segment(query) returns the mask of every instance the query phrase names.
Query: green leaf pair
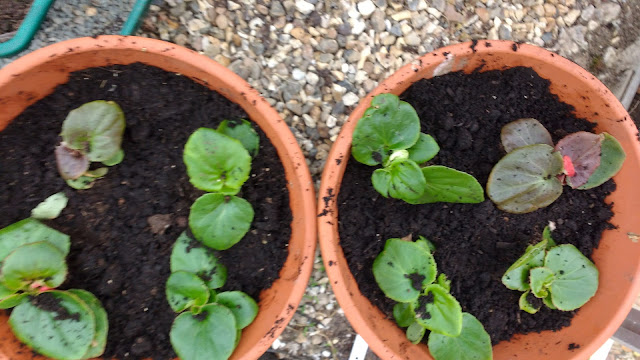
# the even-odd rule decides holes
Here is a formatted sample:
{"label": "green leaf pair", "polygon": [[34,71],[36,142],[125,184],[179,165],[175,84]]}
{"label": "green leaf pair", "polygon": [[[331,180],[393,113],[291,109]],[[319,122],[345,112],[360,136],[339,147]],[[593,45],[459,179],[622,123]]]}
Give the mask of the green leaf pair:
{"label": "green leaf pair", "polygon": [[[398,302],[393,309],[394,318],[401,327],[408,327],[406,331],[407,338],[415,344],[419,343],[425,335],[427,329],[431,331],[428,342],[431,354],[437,360],[478,359],[491,359],[492,349],[489,336],[480,323],[473,315],[463,312],[459,303],[450,293],[450,282],[443,273],[437,276],[437,268],[432,253],[434,245],[422,236],[415,242],[394,238],[388,239],[383,250],[376,258],[373,265],[373,271],[376,281],[386,296]],[[456,346],[457,350],[448,348]]]}
{"label": "green leaf pair", "polygon": [[258,135],[247,120],[236,121],[224,120],[217,129],[199,128],[189,137],[184,150],[184,160],[191,183],[196,187],[212,193],[201,196],[192,206],[188,221],[195,237],[210,247],[219,250],[226,250],[241,240],[248,231],[254,216],[254,212],[249,202],[239,197],[235,196],[248,178],[251,167],[251,154],[254,156],[258,153],[259,141]]}
{"label": "green leaf pair", "polygon": [[[104,351],[108,329],[107,314],[97,298],[87,291],[76,289],[63,291],[53,290],[64,282],[67,272],[65,258],[69,251],[70,243],[68,236],[48,227],[36,220],[26,219],[0,230],[0,309],[14,308],[9,319],[9,324],[17,338],[41,354],[57,359],[87,359],[101,355]],[[43,211],[48,216],[52,215],[41,208],[36,213]],[[53,208],[57,213],[58,204]]]}
{"label": "green leaf pair", "polygon": [[245,293],[238,291],[216,292],[225,284],[227,273],[226,267],[218,262],[212,250],[183,233],[175,243],[171,256],[171,274],[166,285],[166,295],[172,309],[181,314],[175,319],[170,335],[172,346],[182,360],[214,359],[228,359],[239,341],[241,330],[253,321],[258,311],[258,304]]}
{"label": "green leaf pair", "polygon": [[487,185],[487,195],[502,210],[513,213],[526,213],[550,205],[562,194],[564,181],[574,189],[588,189],[601,185],[617,173],[620,169],[625,158],[625,153],[617,140],[605,132],[598,135],[586,132],[573,133],[565,137],[554,147],[549,133],[537,119],[526,118],[514,121],[504,126],[501,133],[501,141],[507,153],[494,167],[489,177]]}
{"label": "green leaf pair", "polygon": [[107,173],[107,168],[100,168],[93,170],[89,170],[90,162],[99,162],[106,166],[113,166],[121,162],[124,157],[124,151],[120,148],[125,127],[125,118],[121,108],[113,101],[97,100],[85,104],[78,108],[71,111],[63,122],[61,136],[63,141],[55,149],[58,170],[69,186],[78,189],[86,189],[91,187],[95,179],[102,177]]}
{"label": "green leaf pair", "polygon": [[357,161],[370,166],[384,165],[372,173],[372,183],[375,189],[384,196],[403,200],[412,204],[419,204],[439,202],[466,203],[476,203],[484,201],[484,193],[482,187],[472,175],[443,166],[428,166],[423,168],[419,167],[433,158],[439,151],[439,147],[434,138],[429,135],[420,132],[420,122],[417,114],[411,105],[390,94],[382,94],[373,98],[371,105],[365,112],[364,116],[359,120],[353,135],[352,154]]}
{"label": "green leaf pair", "polygon": [[550,229],[546,226],[542,240],[538,244],[528,247],[524,255],[517,260],[505,273],[502,278],[503,285],[512,290],[524,291],[519,301],[520,308],[525,311],[534,314],[540,309],[542,302],[550,308],[565,311],[574,310],[584,305],[596,293],[598,286],[598,271],[594,264],[579,251],[575,246],[568,244],[556,245],[550,235]]}

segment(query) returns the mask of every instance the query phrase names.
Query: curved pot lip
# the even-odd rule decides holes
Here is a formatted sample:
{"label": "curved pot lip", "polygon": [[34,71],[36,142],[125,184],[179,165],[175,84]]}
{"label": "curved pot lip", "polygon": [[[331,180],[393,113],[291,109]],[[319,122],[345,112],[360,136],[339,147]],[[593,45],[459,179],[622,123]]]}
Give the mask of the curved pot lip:
{"label": "curved pot lip", "polygon": [[[260,340],[252,344],[239,344],[237,349],[243,348],[242,355],[233,354],[231,359],[255,359],[261,356],[282,332],[293,316],[302,298],[312,271],[316,245],[315,194],[313,182],[303,154],[295,138],[285,122],[263,97],[242,78],[210,58],[178,45],[160,40],[133,36],[106,35],[93,38],[89,37],[72,39],[44,47],[22,57],[0,69],[0,107],[4,108],[0,116],[0,131],[25,108],[53,91],[35,89],[33,93],[16,95],[9,90],[3,92],[3,88],[14,85],[22,78],[38,78],[40,71],[33,70],[51,61],[84,53],[101,54],[103,58],[100,63],[115,64],[130,64],[138,60],[131,60],[136,54],[147,59],[158,57],[151,65],[173,72],[173,68],[190,66],[194,68],[189,76],[194,80],[210,87],[215,86],[217,91],[231,101],[239,104],[252,118],[257,115],[265,119],[259,124],[276,148],[286,174],[292,214],[292,231],[287,259],[272,286],[261,293],[259,303],[273,304],[278,311],[271,311],[260,320],[271,323],[270,330],[264,334]],[[68,72],[78,70],[62,66],[61,70],[47,72],[46,76],[53,77],[56,85],[66,81]],[[223,84],[210,84],[198,75],[215,74],[215,78],[224,78]],[[123,62],[109,60],[105,51],[115,51],[122,53],[120,57],[128,59]],[[277,300],[277,288],[289,288],[286,300]],[[27,105],[17,105],[18,100]]]}
{"label": "curved pot lip", "polygon": [[[361,294],[348,266],[339,242],[337,199],[342,179],[350,157],[351,137],[356,124],[361,117],[375,95],[388,92],[401,93],[417,80],[425,77],[422,71],[424,64],[441,64],[434,71],[443,70],[442,74],[451,71],[452,66],[458,70],[463,67],[456,57],[463,55],[468,56],[474,53],[494,53],[517,52],[521,57],[552,63],[556,66],[578,75],[593,86],[601,96],[608,98],[620,119],[628,116],[625,110],[608,88],[591,74],[573,62],[549,51],[536,46],[500,40],[481,40],[447,46],[421,56],[412,62],[402,67],[382,82],[372,91],[364,97],[350,115],[329,153],[322,175],[318,199],[318,234],[321,253],[330,282],[337,299],[350,323],[377,355],[385,359],[432,358],[426,354],[426,345],[422,344],[414,347],[401,354],[390,348],[378,334],[383,332],[389,337],[404,336],[404,332],[399,331],[396,326],[374,321],[371,313],[363,313],[361,301],[371,304],[367,298]],[[623,301],[627,306],[616,309],[615,315],[606,326],[598,325],[599,333],[595,340],[575,350],[572,354],[572,359],[586,358],[593,354],[606,340],[612,336],[627,314],[640,290],[640,279],[632,276],[631,289]],[[636,134],[637,130],[632,121],[626,121],[620,126],[625,126],[629,133]],[[634,141],[630,147],[636,158],[640,158],[640,144]],[[442,64],[451,60],[449,68]],[[636,269],[636,275],[640,270],[640,263]]]}

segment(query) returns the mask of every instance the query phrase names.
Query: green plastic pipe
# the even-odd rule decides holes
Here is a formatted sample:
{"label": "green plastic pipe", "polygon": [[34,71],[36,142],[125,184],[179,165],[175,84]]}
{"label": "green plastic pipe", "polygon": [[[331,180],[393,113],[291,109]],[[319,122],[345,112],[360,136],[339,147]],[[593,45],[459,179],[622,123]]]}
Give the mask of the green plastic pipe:
{"label": "green plastic pipe", "polygon": [[145,14],[152,0],[137,0],[133,6],[132,10],[129,16],[123,26],[122,30],[120,31],[120,35],[130,35],[134,34],[137,30],[140,22],[142,18]]}
{"label": "green plastic pipe", "polygon": [[44,19],[47,12],[54,0],[34,0],[29,11],[14,36],[9,40],[0,44],[0,57],[7,57],[16,54],[28,46]]}

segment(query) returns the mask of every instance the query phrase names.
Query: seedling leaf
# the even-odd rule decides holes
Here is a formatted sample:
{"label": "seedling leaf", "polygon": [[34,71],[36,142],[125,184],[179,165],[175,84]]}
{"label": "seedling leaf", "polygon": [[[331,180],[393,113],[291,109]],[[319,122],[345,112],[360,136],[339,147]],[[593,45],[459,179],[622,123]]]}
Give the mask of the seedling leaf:
{"label": "seedling leaf", "polygon": [[190,312],[185,312],[179,315],[175,320],[172,326],[170,334],[171,343],[178,356],[182,359],[197,360],[226,360],[233,352],[238,334],[237,331],[235,318],[232,312],[223,305],[213,304],[204,305],[200,314],[195,315]]}
{"label": "seedling leaf", "polygon": [[8,309],[17,306],[23,302],[27,299],[28,295],[27,293],[15,293],[11,295],[0,300],[0,309]]}
{"label": "seedling leaf", "polygon": [[76,296],[86,304],[92,310],[95,320],[95,334],[87,352],[83,357],[83,359],[93,358],[102,355],[105,349],[108,331],[108,319],[107,314],[99,300],[91,293],[87,291],[79,289],[71,289],[66,291]]}
{"label": "seedling leaf", "polygon": [[444,273],[442,273],[438,275],[436,283],[441,286],[443,288],[448,292],[450,292],[451,284],[451,282]]}
{"label": "seedling leaf", "polygon": [[513,290],[526,291],[530,289],[530,285],[528,279],[530,269],[537,267],[543,266],[544,263],[545,251],[547,247],[547,240],[543,240],[535,245],[529,246],[524,254],[513,264],[506,271],[502,278],[502,283],[508,288]]}
{"label": "seedling leaf", "polygon": [[490,337],[484,329],[481,323],[472,315],[468,313],[462,313],[462,329],[460,335],[456,337],[447,336],[433,332],[429,335],[428,344],[429,351],[434,358],[440,360],[488,360],[492,359],[492,349]]}
{"label": "seedling leaf", "polygon": [[547,250],[551,248],[556,246],[556,244],[551,235],[551,228],[548,226],[546,226],[543,231],[542,238],[542,239],[547,241],[547,245],[546,248]]}
{"label": "seedling leaf", "polygon": [[229,308],[233,314],[236,320],[236,325],[238,329],[243,329],[253,322],[259,310],[258,305],[253,299],[246,294],[240,291],[228,291],[217,294],[216,302]]}
{"label": "seedling leaf", "polygon": [[603,133],[604,139],[601,145],[601,152],[600,165],[591,176],[586,183],[577,188],[583,190],[599,186],[615,175],[620,169],[625,159],[626,155],[619,142],[614,137],[607,133]]}
{"label": "seedling leaf", "polygon": [[87,155],[89,161],[100,162],[106,161],[114,157],[119,152],[125,125],[125,120],[124,115],[121,109],[116,103],[111,101],[97,100],[85,104],[71,111],[63,123],[61,135],[64,142],[71,149],[77,150]]}
{"label": "seedling leaf", "polygon": [[221,192],[228,195],[235,195],[248,178],[251,167],[251,158],[248,152],[238,140],[208,128],[198,128],[189,138],[185,146],[183,158],[190,181],[196,188],[210,192]]}
{"label": "seedling leaf", "polygon": [[554,305],[559,309],[565,311],[574,310],[584,305],[596,293],[598,286],[598,270],[593,263],[580,252],[575,246],[568,244],[564,244],[555,247],[548,251],[545,260],[545,266],[554,272],[556,279],[550,286],[551,299]]}
{"label": "seedling leaf", "polygon": [[533,314],[537,313],[540,310],[541,306],[539,305],[537,306],[531,303],[529,300],[533,297],[533,299],[537,299],[537,298],[532,296],[531,291],[528,290],[521,295],[519,299],[519,305],[520,309],[528,313]]}
{"label": "seedling leaf", "polygon": [[563,172],[563,161],[560,153],[554,151],[553,147],[545,144],[538,144],[522,147],[514,150],[501,159],[494,167],[489,177],[487,185],[487,195],[502,210],[513,213],[526,213],[547,206],[557,199],[562,194],[562,183],[555,177]]}
{"label": "seedling leaf", "polygon": [[254,216],[254,212],[249,202],[239,197],[219,194],[205,194],[196,200],[192,206],[189,216],[189,224],[195,237],[206,245],[217,250],[226,250],[241,240],[248,231]]}
{"label": "seedling leaf", "polygon": [[89,169],[90,163],[88,156],[79,150],[70,149],[64,143],[57,146],[54,151],[56,159],[58,171],[63,179],[68,180],[77,179]]}
{"label": "seedling leaf", "polygon": [[218,127],[217,131],[223,134],[238,140],[244,147],[252,157],[257,156],[259,149],[259,137],[257,133],[253,128],[250,122],[244,119],[238,119],[236,120],[223,120]]}
{"label": "seedling leaf", "polygon": [[41,241],[30,244],[23,245],[19,247],[12,252],[3,260],[0,275],[0,282],[9,289],[16,290],[26,289],[33,283],[51,288],[57,287],[64,282],[67,272],[67,268],[64,254],[59,251],[56,247],[45,241]]}
{"label": "seedling leaf", "polygon": [[[80,359],[86,354],[94,338],[96,326],[95,316],[87,304],[74,294],[61,291],[49,291],[31,298],[14,308],[9,319],[9,324],[17,338],[39,353],[48,357],[67,360]],[[57,303],[58,310],[50,310],[43,304],[52,302]]]}
{"label": "seedling leaf", "polygon": [[116,165],[120,163],[124,160],[124,152],[121,148],[114,156],[109,159],[102,161],[102,164],[106,166],[112,166]]}
{"label": "seedling leaf", "polygon": [[391,162],[388,167],[375,170],[372,176],[372,181],[374,188],[384,196],[408,201],[417,199],[421,197],[424,191],[426,184],[424,177],[420,168],[416,163],[408,159],[398,159]]}
{"label": "seedling leaf", "polygon": [[435,139],[431,135],[420,133],[418,140],[413,146],[408,149],[409,154],[409,158],[418,164],[422,164],[430,160],[437,155],[440,149]]}
{"label": "seedling leaf", "polygon": [[178,271],[176,272],[172,272],[167,281],[166,286],[166,294],[169,305],[174,311],[179,313],[193,306],[201,306],[207,303],[209,299],[209,290],[205,282],[196,275],[192,273],[184,271]]}
{"label": "seedling leaf", "polygon": [[603,134],[598,135],[588,132],[581,131],[574,133],[568,135],[559,141],[555,148],[558,151],[564,156],[569,156],[575,170],[575,176],[567,176],[566,181],[573,188],[577,188],[585,184],[591,176],[600,165],[601,159],[600,155],[601,151],[601,145],[604,138]]}
{"label": "seedling leaf", "polygon": [[413,307],[413,303],[395,303],[393,310],[393,314],[395,319],[397,323],[400,327],[407,327],[411,325],[415,320],[415,313]]}
{"label": "seedling leaf", "polygon": [[[227,268],[217,260],[212,250],[196,240],[191,239],[184,231],[178,238],[174,244],[170,260],[170,267],[172,272],[183,271],[191,272],[204,280],[209,289],[217,289],[223,286],[227,277]],[[213,300],[214,296],[209,298]]]}
{"label": "seedling leaf", "polygon": [[70,241],[69,236],[51,228],[34,219],[28,218],[8,226],[0,230],[0,262],[10,253],[19,247],[23,245],[41,241],[45,241],[56,247],[65,257],[69,253],[70,245]]}
{"label": "seedling leaf", "polygon": [[417,302],[414,306],[416,315],[416,321],[428,329],[434,332],[450,336],[457,336],[460,334],[462,325],[462,310],[458,301],[444,288],[436,284],[432,284],[427,286],[423,294],[418,298]]}
{"label": "seedling leaf", "polygon": [[416,321],[417,322],[412,322],[407,329],[406,332],[407,339],[414,344],[418,344],[423,338],[427,329],[424,326],[420,324]]}
{"label": "seedling leaf", "polygon": [[419,204],[439,202],[458,203],[478,203],[484,201],[484,191],[482,187],[474,177],[469,174],[443,166],[435,165],[422,168],[421,170],[426,183],[425,190],[422,196],[416,200],[407,202],[414,204]]}
{"label": "seedling leaf", "polygon": [[79,190],[84,190],[88,189],[92,187],[96,179],[94,177],[86,176],[82,176],[76,179],[67,179],[66,181],[67,185],[68,185],[73,188]]}
{"label": "seedling leaf", "polygon": [[68,202],[68,199],[64,192],[59,192],[52,195],[36,206],[31,212],[31,217],[37,219],[53,219],[59,216],[62,211],[66,206]]}
{"label": "seedling leaf", "polygon": [[352,154],[357,161],[370,166],[385,163],[393,150],[401,150],[410,148],[418,141],[420,130],[420,123],[417,113],[411,105],[399,99],[395,94],[381,94],[374,97],[371,102],[371,106],[366,110],[363,117],[359,120],[353,133],[352,146]]}
{"label": "seedling leaf", "polygon": [[384,249],[375,259],[373,265],[373,273],[377,283],[387,297],[399,302],[414,302],[426,287],[436,279],[436,264],[431,253],[425,250],[422,246],[415,243],[401,240],[396,238],[387,239]]}
{"label": "seedling leaf", "polygon": [[539,144],[545,144],[553,147],[553,142],[551,136],[547,130],[538,120],[531,118],[524,118],[512,122],[502,127],[501,134],[501,142],[506,152],[508,153],[518,148],[530,145]]}
{"label": "seedling leaf", "polygon": [[555,279],[555,275],[549,268],[543,267],[537,267],[530,270],[529,279],[530,283],[531,291],[536,297],[541,298],[546,298],[549,293],[548,289]]}

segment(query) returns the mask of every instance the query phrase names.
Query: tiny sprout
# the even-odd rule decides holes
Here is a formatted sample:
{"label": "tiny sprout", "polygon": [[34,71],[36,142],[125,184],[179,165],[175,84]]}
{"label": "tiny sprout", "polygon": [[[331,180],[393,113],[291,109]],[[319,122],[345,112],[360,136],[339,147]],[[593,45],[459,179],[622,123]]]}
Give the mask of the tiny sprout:
{"label": "tiny sprout", "polygon": [[63,122],[61,135],[62,141],[55,149],[58,171],[71,187],[78,189],[86,189],[91,187],[95,179],[104,176],[108,168],[101,168],[91,171],[89,169],[91,162],[99,162],[106,166],[112,166],[121,162],[125,156],[121,148],[122,138],[125,127],[125,118],[121,109],[115,102],[109,101],[97,100],[85,104],[71,111]]}
{"label": "tiny sprout", "polygon": [[406,334],[408,340],[415,344],[421,342],[427,330],[431,330],[428,341],[430,354],[437,360],[492,359],[492,350],[490,338],[479,321],[472,315],[462,311],[461,305],[450,293],[450,280],[442,273],[436,276],[437,268],[432,253],[435,249],[433,244],[421,235],[418,240],[414,242],[396,238],[388,239],[383,250],[374,261],[372,270],[377,283],[386,296],[397,302],[393,309],[393,315],[400,327],[407,327]]}
{"label": "tiny sprout", "polygon": [[598,286],[598,271],[594,264],[579,251],[575,246],[568,244],[556,245],[551,236],[549,227],[546,227],[543,234],[543,240],[536,244],[528,247],[524,255],[517,260],[505,273],[502,278],[502,282],[507,288],[525,292],[520,296],[519,305],[522,310],[532,314],[538,311],[543,303],[550,308],[565,311],[574,310],[582,306],[594,296]]}
{"label": "tiny sprout", "polygon": [[421,204],[439,202],[462,203],[478,203],[484,200],[483,188],[472,175],[443,166],[420,166],[432,159],[440,150],[438,144],[432,136],[420,132],[420,122],[414,107],[392,94],[381,94],[373,98],[371,105],[357,124],[353,134],[352,153],[356,160],[370,166],[383,165],[372,174],[372,183],[375,189],[385,197],[400,199],[412,204]]}
{"label": "tiny sprout", "polygon": [[588,189],[601,185],[616,174],[620,169],[625,158],[625,153],[617,140],[607,133],[597,134],[582,132],[570,134],[559,141],[554,147],[549,133],[538,120],[528,118],[517,120],[504,126],[501,135],[502,145],[508,153],[494,166],[487,183],[487,195],[502,210],[513,213],[527,213],[552,204],[561,194],[565,183],[575,189]]}

